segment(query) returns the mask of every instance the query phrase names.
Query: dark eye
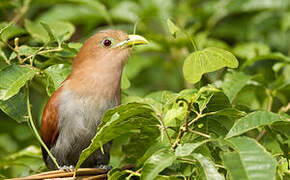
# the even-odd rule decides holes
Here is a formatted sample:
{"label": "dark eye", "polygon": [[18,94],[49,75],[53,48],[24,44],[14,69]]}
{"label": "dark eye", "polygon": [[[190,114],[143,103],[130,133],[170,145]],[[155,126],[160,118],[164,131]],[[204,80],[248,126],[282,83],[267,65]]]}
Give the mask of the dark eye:
{"label": "dark eye", "polygon": [[105,47],[109,47],[112,43],[109,39],[105,39],[103,42],[103,44]]}

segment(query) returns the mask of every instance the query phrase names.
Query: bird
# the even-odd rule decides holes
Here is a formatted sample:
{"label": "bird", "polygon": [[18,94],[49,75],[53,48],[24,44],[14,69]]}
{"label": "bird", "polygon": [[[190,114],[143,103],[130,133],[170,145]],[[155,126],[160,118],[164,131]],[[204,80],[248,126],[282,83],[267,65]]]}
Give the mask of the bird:
{"label": "bird", "polygon": [[[132,51],[132,46],[145,44],[149,43],[145,38],[139,35],[129,35],[123,31],[107,29],[99,31],[85,42],[74,59],[71,68],[71,72],[58,89],[52,94],[44,108],[41,121],[41,137],[43,141],[60,166],[67,168],[74,168],[83,149],[87,148],[90,144],[92,139],[97,132],[97,128],[101,123],[103,114],[109,109],[120,105],[121,101],[121,78],[123,68]],[[102,152],[99,148],[93,154],[88,157],[81,167],[99,167],[108,165],[110,157],[109,153],[111,144],[112,143],[108,143],[103,146]],[[42,146],[42,152],[43,158],[48,169],[58,169]]]}

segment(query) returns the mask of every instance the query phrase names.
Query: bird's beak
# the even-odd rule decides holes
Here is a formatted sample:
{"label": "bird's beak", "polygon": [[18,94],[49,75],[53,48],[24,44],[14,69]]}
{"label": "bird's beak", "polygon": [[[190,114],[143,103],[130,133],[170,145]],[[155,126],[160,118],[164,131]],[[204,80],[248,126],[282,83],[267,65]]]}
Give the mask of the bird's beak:
{"label": "bird's beak", "polygon": [[128,39],[117,44],[116,47],[131,47],[135,45],[149,44],[147,43],[150,43],[143,37],[139,35],[128,35]]}

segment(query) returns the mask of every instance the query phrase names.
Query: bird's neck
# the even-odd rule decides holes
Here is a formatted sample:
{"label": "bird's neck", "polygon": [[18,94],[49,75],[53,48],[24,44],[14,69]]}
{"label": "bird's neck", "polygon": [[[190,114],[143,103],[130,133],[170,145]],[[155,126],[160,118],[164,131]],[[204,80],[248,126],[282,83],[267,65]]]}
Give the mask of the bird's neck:
{"label": "bird's neck", "polygon": [[96,61],[92,60],[87,60],[86,63],[82,64],[82,67],[73,68],[69,78],[65,84],[74,94],[77,97],[84,97],[100,99],[106,99],[109,101],[113,100],[117,98],[120,102],[120,84],[123,66],[123,64],[114,62],[109,62],[114,60],[100,61]]}

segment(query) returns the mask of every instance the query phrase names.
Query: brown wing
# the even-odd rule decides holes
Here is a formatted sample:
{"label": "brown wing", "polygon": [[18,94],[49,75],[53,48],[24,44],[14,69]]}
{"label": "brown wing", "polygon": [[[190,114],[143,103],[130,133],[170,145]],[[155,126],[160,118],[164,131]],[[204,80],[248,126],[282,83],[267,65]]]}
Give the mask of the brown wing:
{"label": "brown wing", "polygon": [[[61,91],[62,88],[59,88],[50,98],[47,103],[44,110],[42,118],[41,127],[41,135],[42,139],[48,148],[50,149],[55,143],[59,133],[58,124],[58,103],[59,95]],[[44,161],[46,161],[48,155],[44,148],[42,146],[42,153]]]}

